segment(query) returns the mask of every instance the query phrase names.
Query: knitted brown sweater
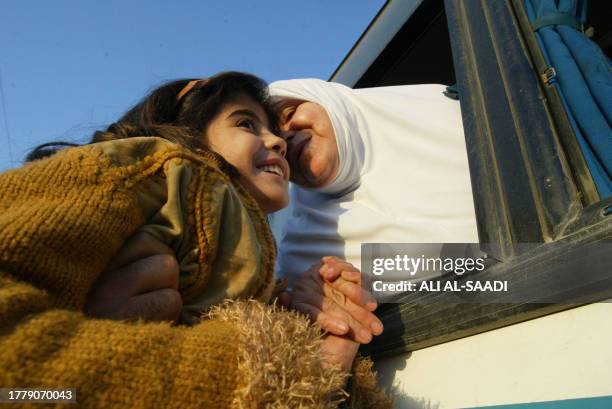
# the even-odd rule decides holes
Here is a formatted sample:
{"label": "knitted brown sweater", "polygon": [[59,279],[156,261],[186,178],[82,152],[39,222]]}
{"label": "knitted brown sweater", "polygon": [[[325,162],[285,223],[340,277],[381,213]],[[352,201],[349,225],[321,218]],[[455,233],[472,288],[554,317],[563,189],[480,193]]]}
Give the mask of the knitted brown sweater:
{"label": "knitted brown sweater", "polygon": [[[330,408],[338,406],[345,378],[338,370],[324,366],[319,355],[320,330],[295,314],[277,310],[256,301],[236,302],[213,308],[208,318],[196,323],[198,314],[226,298],[268,300],[272,288],[274,256],[274,245],[264,217],[250,196],[223,172],[223,165],[213,157],[197,157],[159,138],[135,138],[65,150],[52,157],[0,175],[0,387],[75,387],[79,407]],[[81,312],[90,287],[125,240],[141,228],[156,235],[174,248],[181,263],[180,289],[186,308],[183,321],[196,324],[190,327],[158,323],[130,323],[87,318]],[[353,382],[363,404],[353,407],[382,407],[388,403],[376,390],[370,370]]]}

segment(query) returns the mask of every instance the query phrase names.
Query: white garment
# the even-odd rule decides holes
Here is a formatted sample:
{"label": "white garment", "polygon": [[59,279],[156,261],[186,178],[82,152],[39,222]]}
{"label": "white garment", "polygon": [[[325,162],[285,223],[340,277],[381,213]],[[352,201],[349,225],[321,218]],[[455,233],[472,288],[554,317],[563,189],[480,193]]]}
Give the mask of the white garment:
{"label": "white garment", "polygon": [[331,184],[321,189],[311,190],[292,185],[288,213],[273,216],[273,226],[279,245],[277,268],[279,275],[293,278],[325,255],[339,255],[360,268],[361,243],[467,243],[478,242],[475,214],[459,103],[444,96],[445,87],[441,85],[419,85],[384,87],[353,90],[340,84],[313,79],[277,81],[270,86],[270,95],[296,98],[319,103],[328,112],[336,134],[339,156],[339,172]]}

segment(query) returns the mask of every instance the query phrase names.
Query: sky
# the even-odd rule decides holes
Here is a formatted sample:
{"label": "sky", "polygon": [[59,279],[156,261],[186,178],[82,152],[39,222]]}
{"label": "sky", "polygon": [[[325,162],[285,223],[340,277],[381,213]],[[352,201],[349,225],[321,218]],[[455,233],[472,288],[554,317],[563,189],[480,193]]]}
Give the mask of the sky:
{"label": "sky", "polygon": [[41,143],[59,140],[83,143],[87,141],[93,132],[113,122],[150,90],[170,79],[205,77],[224,70],[249,71],[270,82],[282,79],[312,77],[328,79],[384,4],[384,0],[186,0],[165,1],[159,0],[59,0],[47,1],[25,0],[4,0],[0,9],[0,171],[20,165],[29,150]]}

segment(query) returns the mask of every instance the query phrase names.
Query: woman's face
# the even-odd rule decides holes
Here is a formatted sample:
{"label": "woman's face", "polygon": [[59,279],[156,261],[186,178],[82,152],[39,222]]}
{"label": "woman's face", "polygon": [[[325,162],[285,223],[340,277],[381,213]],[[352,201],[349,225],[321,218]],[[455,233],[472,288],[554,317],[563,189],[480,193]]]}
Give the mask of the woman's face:
{"label": "woman's face", "polygon": [[208,125],[205,137],[207,145],[222,156],[237,169],[241,176],[242,184],[258,203],[265,213],[270,213],[284,208],[288,203],[288,192],[289,166],[285,159],[286,149],[286,144],[284,140],[270,131],[267,115],[261,106],[248,96],[239,96],[224,106]]}
{"label": "woman's face", "polygon": [[316,103],[290,98],[282,98],[275,106],[280,118],[281,130],[288,144],[288,158],[291,169],[292,181],[302,186],[315,188],[324,186],[330,183],[337,174],[339,165],[339,157],[334,130],[329,117],[324,108]]}

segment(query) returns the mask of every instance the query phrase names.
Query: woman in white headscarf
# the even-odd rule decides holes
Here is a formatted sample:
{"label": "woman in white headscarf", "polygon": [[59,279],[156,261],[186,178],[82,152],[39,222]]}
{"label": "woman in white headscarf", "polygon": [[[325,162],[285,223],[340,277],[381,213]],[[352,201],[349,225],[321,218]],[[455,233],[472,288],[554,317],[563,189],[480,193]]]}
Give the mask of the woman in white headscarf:
{"label": "woman in white headscarf", "polygon": [[282,129],[288,139],[293,181],[301,185],[292,184],[290,207],[273,221],[279,244],[278,272],[293,279],[326,254],[344,258],[360,267],[361,243],[470,243],[478,241],[466,150],[459,103],[444,96],[442,85],[419,85],[356,89],[315,79],[276,81],[270,87],[271,94],[277,97]]}

